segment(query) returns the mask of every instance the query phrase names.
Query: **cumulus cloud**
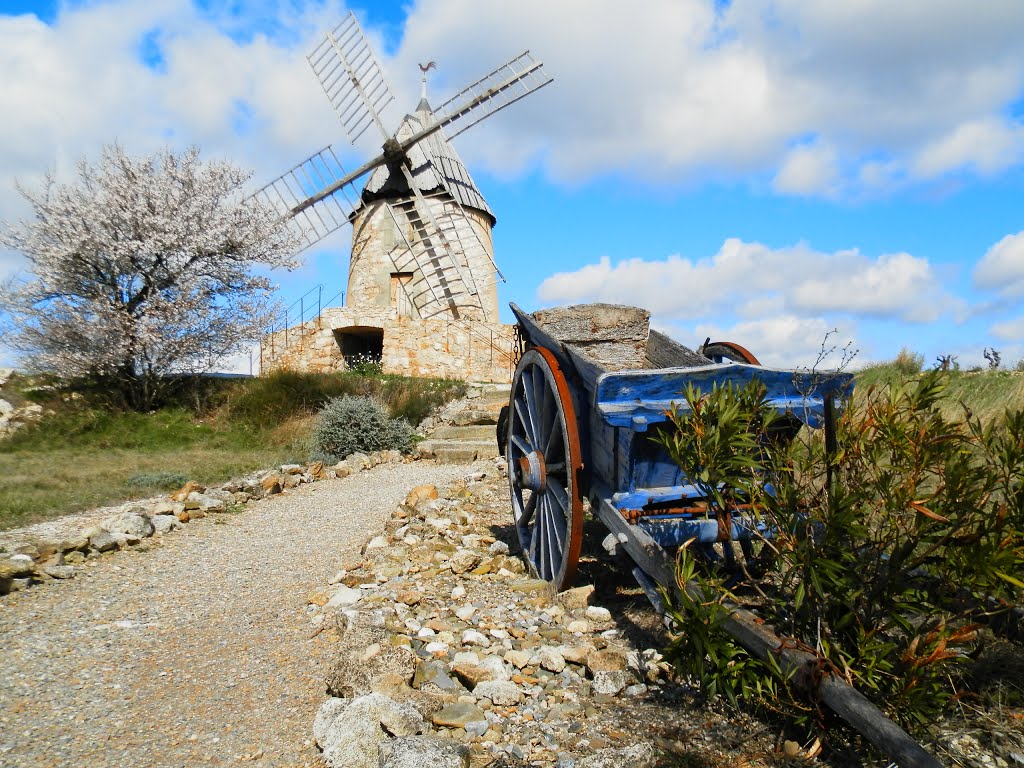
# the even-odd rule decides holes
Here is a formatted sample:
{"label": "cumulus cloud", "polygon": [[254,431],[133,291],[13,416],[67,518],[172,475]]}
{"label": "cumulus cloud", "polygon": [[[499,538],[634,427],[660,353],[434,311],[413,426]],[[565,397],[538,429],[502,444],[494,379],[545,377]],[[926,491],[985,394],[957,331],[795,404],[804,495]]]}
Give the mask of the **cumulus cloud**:
{"label": "cumulus cloud", "polygon": [[837,191],[836,187],[839,173],[837,153],[832,146],[819,142],[815,142],[798,146],[789,151],[784,158],[772,184],[774,190],[784,194],[833,196]]}
{"label": "cumulus cloud", "polygon": [[819,369],[835,368],[844,363],[844,352],[853,352],[852,340],[856,334],[851,324],[833,325],[820,318],[800,317],[788,313],[756,320],[752,319],[732,324],[712,323],[698,323],[690,334],[680,327],[675,335],[679,338],[693,338],[698,343],[709,337],[713,340],[732,340],[742,344],[754,354],[763,366],[789,368],[815,366]]}
{"label": "cumulus cloud", "polygon": [[913,163],[915,171],[923,177],[933,177],[958,169],[969,169],[984,175],[994,174],[1020,162],[1024,154],[1024,126],[1004,118],[988,118],[957,125],[946,135],[924,146],[918,154]]}
{"label": "cumulus cloud", "polygon": [[982,289],[996,291],[1007,297],[1013,298],[1024,296],[1024,231],[1015,234],[1007,235],[989,249],[978,263],[973,275],[975,285]]}
{"label": "cumulus cloud", "polygon": [[994,0],[981,8],[953,0],[864,0],[840,5],[822,0],[736,0],[724,5],[701,0],[652,0],[626,14],[611,0],[522,0],[514,4],[481,4],[473,0],[419,0],[411,9],[405,36],[390,64],[394,72],[414,72],[414,61],[435,58],[442,64],[437,87],[453,90],[479,74],[482,63],[527,46],[547,62],[557,82],[542,94],[521,103],[463,141],[467,158],[500,173],[516,173],[530,158],[542,160],[555,178],[576,182],[615,172],[656,181],[765,175],[781,193],[804,194],[863,193],[956,172],[991,174],[1022,162],[1021,120],[1006,116],[1024,91],[1024,51],[1017,32],[1024,24],[1024,5],[1015,0]]}
{"label": "cumulus cloud", "polygon": [[993,336],[1002,340],[1013,342],[1020,342],[1024,337],[1024,315],[1007,321],[994,324],[990,330]]}
{"label": "cumulus cloud", "polygon": [[557,273],[545,279],[536,291],[539,301],[550,304],[596,300],[645,306],[665,318],[722,312],[724,307],[746,317],[762,315],[767,307],[805,317],[826,314],[896,319],[908,322],[928,322],[937,318],[944,309],[958,304],[946,293],[928,260],[905,253],[885,254],[873,259],[856,249],[822,253],[802,244],[779,249],[729,238],[714,256],[694,260],[675,255],[662,260],[628,259],[613,265],[607,257],[573,272]]}

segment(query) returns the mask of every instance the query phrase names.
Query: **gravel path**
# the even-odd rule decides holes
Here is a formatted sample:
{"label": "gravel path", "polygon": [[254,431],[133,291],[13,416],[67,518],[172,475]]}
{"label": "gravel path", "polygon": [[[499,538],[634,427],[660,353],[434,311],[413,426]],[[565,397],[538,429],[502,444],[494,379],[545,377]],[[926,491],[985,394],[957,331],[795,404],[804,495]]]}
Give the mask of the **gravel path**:
{"label": "gravel path", "polygon": [[223,765],[293,766],[320,765],[310,732],[313,714],[324,697],[324,668],[329,648],[316,638],[306,612],[307,592],[324,584],[343,562],[352,560],[367,537],[379,531],[387,515],[414,485],[431,482],[442,488],[468,471],[466,467],[418,463],[382,465],[350,477],[311,484],[249,506],[242,514],[213,516],[166,537],[146,551],[135,550],[100,559],[73,581],[35,588],[0,599],[0,766],[200,766]]}

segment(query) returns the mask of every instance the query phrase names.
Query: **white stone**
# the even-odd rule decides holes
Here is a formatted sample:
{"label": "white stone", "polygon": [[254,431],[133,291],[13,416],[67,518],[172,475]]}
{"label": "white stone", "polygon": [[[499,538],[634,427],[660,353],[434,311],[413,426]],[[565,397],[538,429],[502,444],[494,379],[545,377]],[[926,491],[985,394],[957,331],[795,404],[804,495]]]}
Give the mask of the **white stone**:
{"label": "white stone", "polygon": [[360,599],[363,594],[358,590],[342,585],[336,591],[324,607],[325,610],[333,610],[352,605]]}
{"label": "white stone", "polygon": [[462,644],[465,645],[485,647],[485,648],[490,646],[491,642],[486,636],[477,630],[470,629],[463,632],[461,639]]}
{"label": "white stone", "polygon": [[456,653],[452,661],[453,665],[469,665],[478,666],[480,663],[480,658],[477,653],[470,651],[461,651]]}
{"label": "white stone", "polygon": [[566,662],[562,655],[556,649],[549,646],[544,646],[539,649],[538,654],[540,658],[540,665],[545,669],[557,673],[562,671],[566,667]]}
{"label": "white stone", "polygon": [[451,596],[456,599],[459,599],[465,597],[466,593],[465,587],[461,585],[457,585],[452,589]]}
{"label": "white stone", "polygon": [[603,670],[594,673],[592,684],[592,690],[598,694],[615,695],[621,692],[634,681],[633,677],[628,671],[622,670]]}
{"label": "white stone", "polygon": [[476,608],[470,604],[459,608],[455,611],[455,615],[461,620],[465,622],[469,622],[476,612]]}
{"label": "white stone", "polygon": [[130,513],[109,517],[103,521],[102,527],[111,533],[142,538],[150,536],[154,533],[154,526],[148,516]]}
{"label": "white stone", "polygon": [[473,696],[490,699],[493,704],[500,706],[509,706],[519,703],[523,697],[523,692],[513,682],[500,680],[491,680],[478,683],[473,690]]}
{"label": "white stone", "polygon": [[595,623],[607,623],[611,621],[612,617],[610,611],[603,607],[595,606],[591,606],[585,609],[586,618]]}
{"label": "white stone", "polygon": [[491,675],[492,680],[511,680],[511,675],[509,670],[502,658],[496,655],[488,655],[480,661],[478,666],[489,671]]}

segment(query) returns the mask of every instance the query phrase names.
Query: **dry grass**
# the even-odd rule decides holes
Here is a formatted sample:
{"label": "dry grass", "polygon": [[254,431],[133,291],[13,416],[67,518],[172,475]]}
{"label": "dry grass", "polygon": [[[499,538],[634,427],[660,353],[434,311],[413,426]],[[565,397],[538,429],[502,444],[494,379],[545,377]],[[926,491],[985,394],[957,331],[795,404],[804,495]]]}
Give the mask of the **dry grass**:
{"label": "dry grass", "polygon": [[192,449],[148,452],[121,450],[91,451],[60,449],[47,452],[22,452],[0,453],[0,528],[18,527],[56,516],[123,501],[166,493],[167,488],[128,481],[143,474],[176,473],[201,483],[223,482],[230,477],[290,460],[293,456],[287,449],[276,447],[242,450],[197,447]]}
{"label": "dry grass", "polygon": [[[939,407],[942,414],[947,419],[962,418],[966,409],[985,424],[1001,420],[1007,408],[1024,409],[1024,372],[1001,371],[952,371],[948,372],[947,387]],[[862,399],[871,386],[880,389],[890,384],[919,376],[901,369],[898,362],[869,367],[857,373],[855,400]]]}
{"label": "dry grass", "polygon": [[277,464],[306,461],[309,453],[308,438],[316,412],[331,398],[352,393],[370,394],[380,400],[394,415],[408,418],[414,424],[433,409],[465,392],[463,382],[345,374],[301,374],[284,371],[262,378],[223,382],[200,380],[156,412],[136,413],[109,406],[101,393],[68,391],[49,381],[16,375],[0,393],[6,399],[16,404],[31,399],[41,403],[48,413],[42,420],[0,441],[0,530],[104,505],[162,494],[189,478],[204,484],[221,483],[235,476]]}

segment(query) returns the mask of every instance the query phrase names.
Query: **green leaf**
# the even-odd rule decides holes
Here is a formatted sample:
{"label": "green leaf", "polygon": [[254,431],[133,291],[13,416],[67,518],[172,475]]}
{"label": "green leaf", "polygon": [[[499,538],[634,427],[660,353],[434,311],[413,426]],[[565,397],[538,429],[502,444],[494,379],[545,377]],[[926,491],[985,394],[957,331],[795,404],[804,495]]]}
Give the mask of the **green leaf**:
{"label": "green leaf", "polygon": [[1024,588],[1024,582],[1000,570],[995,570],[995,574],[1006,581],[1020,588]]}

